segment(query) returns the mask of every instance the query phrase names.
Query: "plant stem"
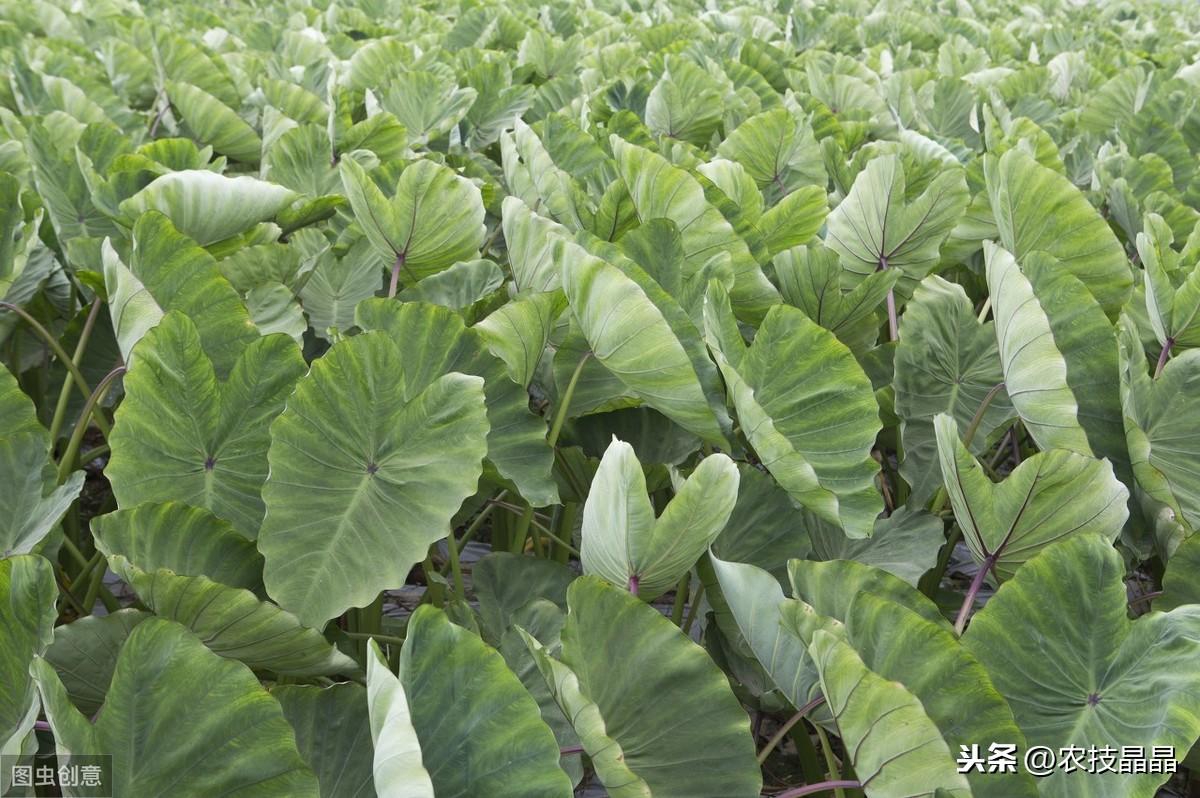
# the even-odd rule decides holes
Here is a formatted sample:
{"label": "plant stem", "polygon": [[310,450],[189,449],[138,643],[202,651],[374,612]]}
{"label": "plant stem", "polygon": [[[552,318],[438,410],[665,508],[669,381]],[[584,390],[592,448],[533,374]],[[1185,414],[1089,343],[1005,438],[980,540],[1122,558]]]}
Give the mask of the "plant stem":
{"label": "plant stem", "polygon": [[[576,367],[568,384],[560,400],[547,440],[551,448],[555,447],[567,414],[576,387],[586,361],[591,357],[590,351],[582,358]],[[533,515],[533,506],[528,504],[519,519],[510,542],[510,552],[520,554],[524,549],[525,542]]]}
{"label": "plant stem", "polygon": [[578,516],[579,504],[572,502],[568,502],[561,507],[553,537],[557,544],[554,550],[554,559],[564,564],[569,562],[570,555],[574,549],[566,541],[572,541],[575,521]]}
{"label": "plant stem", "polygon": [[[454,547],[454,552],[452,556],[456,558],[469,541],[475,537],[483,523],[491,514],[494,509],[508,492],[502,489],[493,499],[488,502],[467,528],[462,536]],[[454,567],[453,559],[441,572],[445,574]],[[453,542],[453,534],[448,539]]]}
{"label": "plant stem", "polygon": [[561,537],[549,529],[533,521],[533,527],[551,538],[561,549],[569,554],[574,554],[578,557],[581,556],[579,551]]}
{"label": "plant stem", "polygon": [[795,714],[784,723],[758,754],[758,762],[760,766],[766,761],[769,755],[796,724],[802,720],[809,712],[825,702],[824,696],[819,696],[802,706]]}
{"label": "plant stem", "polygon": [[703,581],[698,581],[697,591],[691,601],[687,617],[681,630],[686,634],[689,634],[694,622],[700,603],[705,591],[705,585]]}
{"label": "plant stem", "polygon": [[[71,388],[71,380],[65,377],[60,390],[50,428],[50,444],[52,451],[57,440],[63,424],[69,400]],[[77,369],[80,367],[96,321],[101,305],[100,299],[96,298],[93,302],[77,343],[72,362]]]}
{"label": "plant stem", "polygon": [[996,562],[999,551],[990,554],[986,557],[968,590],[955,622],[955,631],[960,637],[964,630],[976,597],[983,584],[985,578]]}
{"label": "plant stem", "polygon": [[80,454],[79,461],[82,465],[88,463],[110,452],[110,448],[107,444],[103,444],[95,447]]}
{"label": "plant stem", "polygon": [[458,547],[452,529],[451,532],[447,537],[447,545],[449,564],[451,570],[455,593],[460,598],[465,601],[466,599],[465,583],[461,566]]}
{"label": "plant stem", "polygon": [[98,564],[90,575],[90,579],[87,591],[83,603],[87,613],[92,612],[100,590],[103,585],[103,579],[107,571],[107,561],[99,551],[95,553],[100,556]]}
{"label": "plant stem", "polygon": [[673,623],[678,627],[682,627],[683,619],[683,614],[690,588],[691,575],[689,571],[682,576],[677,586],[673,605],[671,618]]}
{"label": "plant stem", "polygon": [[440,608],[444,605],[444,592],[441,583],[438,582],[435,575],[440,575],[433,563],[431,554],[427,554],[422,566],[426,580],[426,592],[430,600],[431,604]]}
{"label": "plant stem", "polygon": [[982,421],[984,415],[992,402],[1001,390],[1005,389],[1005,383],[1002,381],[991,388],[984,398],[981,402],[968,427],[963,436],[963,445],[969,449],[975,435]]}
{"label": "plant stem", "polygon": [[60,591],[61,594],[74,609],[79,617],[83,617],[89,614],[83,608],[81,601],[75,597],[68,584],[66,575],[61,566],[55,564],[55,571]]}
{"label": "plant stem", "polygon": [[886,301],[888,317],[889,333],[889,337],[890,341],[894,342],[898,340],[898,320],[895,297],[894,288],[888,290]]}
{"label": "plant stem", "polygon": [[350,638],[357,640],[365,640],[374,639],[378,641],[395,645],[403,645],[405,641],[404,638],[377,633],[371,633],[348,631],[344,631],[341,633]]}
{"label": "plant stem", "polygon": [[397,254],[391,272],[388,293],[388,298],[393,298],[397,293],[399,274],[405,264],[406,254],[402,252]]}
{"label": "plant stem", "polygon": [[1131,606],[1144,602],[1150,602],[1162,596],[1164,592],[1161,590],[1147,592],[1129,600],[1128,604]]}
{"label": "plant stem", "polygon": [[978,321],[981,325],[985,321],[991,308],[991,299],[990,294],[986,299],[978,315]]}
{"label": "plant stem", "polygon": [[[833,789],[837,798],[846,798],[842,787],[855,787],[859,786],[857,782],[847,782],[837,778],[840,774],[839,765],[830,745],[828,737],[820,725],[814,724],[813,726],[819,738],[822,752],[828,769],[829,781],[823,784],[829,785],[825,789]],[[801,795],[812,793],[811,788],[809,793],[800,793]]]}
{"label": "plant stem", "polygon": [[[47,344],[58,359],[68,370],[75,383],[83,396],[88,397],[91,393],[91,389],[79,369],[51,333],[23,309],[16,305],[5,302],[0,302],[0,308],[12,311],[25,321],[43,341]],[[95,422],[107,440],[110,433],[110,425],[101,413],[96,415]]]}
{"label": "plant stem", "polygon": [[[895,298],[894,287],[888,290],[886,301],[888,320],[889,339],[893,342],[898,341],[898,318]],[[879,261],[876,271],[885,271],[890,267],[886,256],[881,255]]]}
{"label": "plant stem", "polygon": [[630,576],[628,580],[628,590],[633,596],[638,596],[639,588],[639,578],[636,574]]}
{"label": "plant stem", "polygon": [[1170,358],[1172,348],[1175,342],[1173,338],[1168,337],[1165,342],[1156,365],[1154,376],[1155,380],[1160,376],[1167,362]]}
{"label": "plant stem", "polygon": [[840,797],[844,795],[842,788],[861,788],[860,782],[853,780],[831,780],[810,785],[801,786],[779,794],[774,798],[797,798],[822,792],[833,791]]}
{"label": "plant stem", "polygon": [[825,776],[820,763],[811,736],[807,730],[805,724],[801,723],[791,729],[789,735],[796,747],[802,773],[805,781],[810,783],[822,780]]}
{"label": "plant stem", "polygon": [[577,365],[567,386],[560,400],[547,440],[552,449],[556,444],[563,424],[584,366],[591,357],[593,353],[587,352]]}
{"label": "plant stem", "polygon": [[527,503],[514,529],[513,535],[510,541],[510,552],[516,554],[520,554],[524,552],[525,543],[533,517],[534,511],[533,506]]}
{"label": "plant stem", "polygon": [[59,463],[58,472],[58,484],[63,484],[73,469],[90,418],[94,415],[98,405],[103,399],[113,382],[126,371],[125,366],[118,366],[106,375],[87,399],[68,444]]}

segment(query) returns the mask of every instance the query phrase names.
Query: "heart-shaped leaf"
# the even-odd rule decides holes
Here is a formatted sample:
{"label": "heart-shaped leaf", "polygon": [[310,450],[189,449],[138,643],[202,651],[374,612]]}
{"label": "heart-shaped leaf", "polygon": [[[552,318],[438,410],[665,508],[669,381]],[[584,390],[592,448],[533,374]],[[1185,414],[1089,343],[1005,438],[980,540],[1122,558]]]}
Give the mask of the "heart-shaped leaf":
{"label": "heart-shaped leaf", "polygon": [[465,326],[460,316],[446,308],[419,302],[398,303],[382,299],[371,299],[360,303],[355,312],[356,325],[363,330],[377,330],[387,333],[399,348],[404,366],[403,376],[408,394],[416,391],[435,378],[452,371],[481,377],[490,427],[488,434],[488,458],[502,476],[513,481],[524,498],[537,507],[558,503],[557,489],[551,477],[553,451],[546,443],[546,422],[529,411],[529,395],[523,386],[508,378],[502,363],[487,352],[484,337],[476,330]]}
{"label": "heart-shaped leaf", "polygon": [[717,209],[709,203],[699,182],[688,173],[672,165],[660,155],[614,136],[610,141],[621,175],[628,188],[639,217],[643,221],[658,218],[670,219],[681,232],[684,250],[685,276],[698,272],[707,261],[720,252],[730,254],[734,278],[731,296],[735,310],[748,320],[760,320],[770,306],[779,302],[778,292],[767,279],[744,241]]}
{"label": "heart-shaped leaf", "polygon": [[389,261],[394,261],[397,274],[411,283],[444,269],[457,262],[475,257],[485,238],[484,209],[479,189],[472,183],[446,167],[427,160],[416,161],[402,172],[391,198],[386,196],[362,167],[351,158],[342,159],[340,166],[344,188],[359,224],[379,255]]}
{"label": "heart-shaped leaf", "polygon": [[413,696],[411,720],[421,747],[422,759],[438,798],[486,795],[501,798],[570,798],[573,788],[566,774],[559,768],[559,745],[541,717],[538,707],[498,653],[482,642],[476,635],[450,622],[445,614],[431,607],[420,607],[411,617],[400,663],[400,680],[404,695]]}
{"label": "heart-shaped leaf", "polygon": [[1154,379],[1149,375],[1145,355],[1132,321],[1124,316],[1120,323],[1121,361],[1120,382],[1128,447],[1138,484],[1154,498],[1170,507],[1178,518],[1193,530],[1200,529],[1200,475],[1195,466],[1200,453],[1200,432],[1193,398],[1200,380],[1200,350],[1189,350],[1167,362],[1160,375]]}
{"label": "heart-shaped leaf", "polygon": [[204,169],[173,172],[157,179],[120,205],[121,212],[134,220],[147,210],[157,210],[166,215],[180,232],[204,246],[220,241],[245,231],[260,222],[271,220],[297,197],[295,193],[281,186],[246,176],[230,178]]}
{"label": "heart-shaped leaf", "polygon": [[[926,504],[942,483],[932,419],[941,412],[953,416],[961,433],[976,424],[970,447],[977,454],[984,451],[990,434],[1012,416],[1013,410],[1003,387],[1004,376],[992,322],[980,323],[963,288],[932,274],[918,285],[900,322],[900,340],[895,352],[895,410],[902,420],[903,459],[900,472],[911,487],[910,502]],[[989,403],[975,422],[986,398]]]}
{"label": "heart-shaped leaf", "polygon": [[987,190],[1003,246],[1022,264],[1030,253],[1043,252],[1058,260],[1062,268],[1078,278],[1101,306],[1110,319],[1114,319],[1130,294],[1132,277],[1128,261],[1120,244],[1104,219],[1081,192],[1064,176],[1039,164],[1018,147],[1000,157],[983,159]]}
{"label": "heart-shaped leaf", "polygon": [[231,523],[248,539],[256,537],[265,509],[260,493],[269,468],[264,450],[269,441],[268,428],[306,367],[295,342],[282,334],[255,339],[236,360],[226,381],[219,382],[196,326],[183,314],[173,310],[153,329],[147,332],[135,349],[136,363],[124,378],[126,397],[117,411],[111,439],[112,457],[106,471],[120,506],[130,507],[143,502],[178,501],[207,509]]}
{"label": "heart-shaped leaf", "polygon": [[[0,605],[0,629],[4,630],[5,643],[0,649],[0,678],[6,687],[0,695],[0,752],[7,756],[30,756],[37,750],[38,744],[32,732],[40,707],[36,686],[30,674],[30,663],[51,645],[56,614],[55,607],[57,592],[53,569],[49,561],[37,555],[22,555],[0,559],[0,591],[6,598]],[[12,778],[11,769],[7,768],[0,781],[0,786],[7,792]]]}
{"label": "heart-shaped leaf", "polygon": [[372,769],[375,792],[381,798],[434,798],[434,789],[429,772],[423,767],[421,745],[413,726],[409,702],[399,678],[392,673],[376,642],[371,640],[368,647],[367,668],[367,699],[371,738],[374,746]]}
{"label": "heart-shaped leaf", "polygon": [[47,455],[51,447],[48,433],[38,422],[33,404],[20,388],[15,378],[6,368],[0,366],[0,480],[7,486],[0,494],[0,557],[32,552],[53,529],[81,492],[85,475],[83,471],[74,472],[59,486],[56,468]]}
{"label": "heart-shaped leaf", "polygon": [[482,379],[452,372],[427,381],[396,379],[420,365],[406,367],[399,347],[383,332],[369,332],[342,341],[316,361],[270,429],[269,476],[262,491],[267,513],[257,540],[266,562],[264,575],[268,593],[307,626],[318,628],[347,608],[369,604],[382,589],[401,585],[412,565],[424,558],[429,545],[447,534],[451,518],[464,499],[475,491],[488,432]]}
{"label": "heart-shaped leaf", "polygon": [[[132,795],[175,793],[318,797],[317,781],[299,755],[292,731],[281,710],[246,666],[211,653],[193,634],[174,622],[150,618],[133,629],[120,652],[104,706],[93,724],[74,707],[50,662],[37,658],[31,666],[60,755],[108,753],[113,757],[113,794]],[[204,718],[202,726],[178,723],[184,717]]]}
{"label": "heart-shaped leaf", "polygon": [[[1079,534],[1048,546],[1004,584],[973,619],[963,639],[968,649],[983,663],[1000,693],[1007,699],[1029,744],[1058,750],[1071,747],[1140,746],[1149,751],[1154,746],[1172,746],[1181,757],[1200,736],[1200,677],[1193,665],[1200,652],[1200,609],[1192,605],[1129,620],[1122,558],[1108,542],[1099,536]],[[1152,796],[1168,774],[1103,772],[1095,773],[1057,768],[1039,784],[1042,796],[1109,797]],[[1062,613],[1048,608],[1071,608],[1078,623],[1065,622]],[[1018,641],[1039,640],[1037,654]]]}
{"label": "heart-shaped leaf", "polygon": [[916,285],[937,265],[940,247],[966,208],[968,197],[964,172],[960,169],[947,169],[938,174],[920,195],[910,200],[906,196],[906,174],[900,156],[884,155],[871,160],[855,180],[849,194],[829,215],[827,244],[838,253],[846,270],[862,279],[881,269],[896,268],[904,273],[897,284],[897,292],[908,297]]}
{"label": "heart-shaped leaf", "polygon": [[566,240],[559,243],[562,283],[573,314],[595,358],[636,395],[686,429],[715,444],[724,445],[729,420],[719,396],[716,369],[704,353],[699,334],[683,310],[661,287],[632,261],[622,257],[607,261]]}
{"label": "heart-shaped leaf", "polygon": [[691,568],[725,526],[737,498],[738,472],[732,461],[723,453],[707,456],[679,487],[659,518],[655,519],[642,468],[631,446],[614,438],[602,459],[584,506],[581,536],[581,557],[585,573],[593,573],[630,590],[649,602],[668,590]]}
{"label": "heart-shaped leaf", "polygon": [[725,379],[743,431],[764,465],[794,500],[843,528],[850,537],[867,537],[883,504],[873,480],[880,467],[869,455],[880,425],[877,406],[870,382],[848,349],[829,332],[792,307],[777,306],[767,314],[751,346],[742,353],[742,341],[723,342],[711,331],[708,339]]}
{"label": "heart-shaped leaf", "polygon": [[948,414],[939,414],[934,420],[943,477],[957,520],[973,557],[985,570],[991,568],[999,582],[1011,578],[1020,566],[1052,542],[1074,534],[1092,533],[1114,541],[1128,517],[1128,490],[1114,475],[1111,463],[1060,450],[1041,452],[1021,463],[1002,483],[992,483],[977,460],[960,442],[954,420]]}
{"label": "heart-shaped leaf", "polygon": [[562,706],[569,716],[592,704],[598,712],[585,711],[576,729],[585,745],[597,745],[592,755],[604,761],[600,733],[616,741],[625,754],[621,768],[606,769],[605,778],[614,781],[609,789],[618,789],[630,770],[656,795],[685,795],[697,798],[750,798],[759,794],[761,782],[747,716],[730,689],[725,677],[705,653],[653,607],[596,577],[584,576],[574,581],[567,594],[570,610],[562,635],[561,661],[577,678]]}

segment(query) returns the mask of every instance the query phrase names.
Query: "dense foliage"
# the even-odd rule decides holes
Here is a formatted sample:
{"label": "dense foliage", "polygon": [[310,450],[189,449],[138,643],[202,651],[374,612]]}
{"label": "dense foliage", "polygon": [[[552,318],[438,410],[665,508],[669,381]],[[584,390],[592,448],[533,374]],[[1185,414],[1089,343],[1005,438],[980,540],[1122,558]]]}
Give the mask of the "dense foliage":
{"label": "dense foliage", "polygon": [[[513,2],[0,0],[0,592],[0,742],[6,755],[109,755],[115,796],[297,796],[733,798],[773,795],[1138,798],[1187,787],[1186,757],[1200,734],[1200,54],[1200,7],[1194,2],[955,0]],[[1158,773],[1060,767],[1036,779],[1021,759],[1030,749],[1160,751]],[[1020,766],[1008,773],[961,767],[963,751],[1010,744]],[[7,758],[0,795],[45,794],[21,785]]]}

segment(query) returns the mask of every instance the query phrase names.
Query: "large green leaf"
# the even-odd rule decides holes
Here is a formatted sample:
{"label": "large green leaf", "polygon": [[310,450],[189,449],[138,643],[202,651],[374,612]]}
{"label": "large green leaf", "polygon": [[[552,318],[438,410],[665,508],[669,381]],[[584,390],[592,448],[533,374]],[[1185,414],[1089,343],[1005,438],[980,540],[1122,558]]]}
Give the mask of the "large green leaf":
{"label": "large green leaf", "polygon": [[180,232],[204,246],[217,242],[243,232],[258,223],[272,219],[298,196],[284,187],[246,176],[231,178],[201,169],[173,172],[157,179],[121,204],[120,211],[132,219],[149,210],[156,210],[165,214]]}
{"label": "large green leaf", "polygon": [[1024,274],[1013,255],[1001,247],[985,242],[986,271],[1006,392],[1029,433],[1042,449],[1059,448],[1087,455],[1093,452],[1079,418],[1079,402],[1068,381],[1068,364],[1056,345],[1052,327],[1028,277]]}
{"label": "large green leaf", "polygon": [[33,404],[20,388],[14,376],[0,365],[0,480],[7,484],[0,496],[0,557],[31,552],[49,534],[79,495],[83,485],[84,471],[75,471],[59,486],[57,476],[57,469],[47,456],[51,446],[48,433],[38,422]]}
{"label": "large green leaf", "polygon": [[181,575],[192,576],[203,575],[228,586],[257,591],[261,589],[263,560],[252,541],[239,533],[232,524],[217,517],[207,510],[177,502],[153,503],[148,502],[94,518],[90,523],[97,545],[107,554],[118,554],[147,572],[165,568]]}
{"label": "large green leaf", "polygon": [[133,349],[136,343],[161,320],[164,312],[144,284],[125,266],[108,238],[104,240],[101,250],[105,288],[108,294],[107,305],[116,339],[123,359],[127,368],[132,367]]}
{"label": "large green leaf", "polygon": [[786,599],[778,581],[767,572],[751,564],[725,561],[713,556],[712,563],[725,600],[742,636],[775,685],[794,707],[802,707],[819,695],[819,678],[804,642],[782,625],[784,618],[782,607]]}
{"label": "large green leaf", "polygon": [[997,158],[984,158],[987,190],[1003,246],[1023,264],[1030,253],[1042,251],[1057,259],[1062,267],[1080,280],[1111,319],[1115,319],[1132,290],[1132,274],[1124,250],[1101,215],[1066,177],[1040,164],[1018,147]]}
{"label": "large green leaf", "polygon": [[444,269],[457,262],[475,257],[485,238],[484,209],[479,189],[472,183],[446,167],[427,160],[416,161],[402,172],[391,197],[386,197],[374,181],[355,160],[342,159],[340,167],[344,188],[359,224],[380,256],[396,263],[406,281],[414,282]]}
{"label": "large green leaf", "polygon": [[294,341],[281,334],[255,339],[233,365],[227,381],[219,382],[195,325],[184,315],[173,310],[135,346],[137,361],[124,378],[126,396],[116,414],[111,441],[112,457],[105,471],[120,506],[131,507],[142,502],[178,501],[205,508],[234,525],[246,538],[256,537],[265,509],[260,493],[269,468],[264,450],[269,441],[268,424],[281,412],[286,398],[306,367]]}
{"label": "large green leaf", "polygon": [[740,163],[772,204],[805,184],[823,187],[827,180],[821,157],[820,148],[809,125],[802,124],[788,109],[776,108],[752,116],[745,120],[719,145],[717,152],[723,157]]}
{"label": "large green leaf", "polygon": [[1163,594],[1154,600],[1153,605],[1155,610],[1165,611],[1189,604],[1200,604],[1200,585],[1195,578],[1200,561],[1200,536],[1192,535],[1183,541],[1171,556],[1163,577]]}
{"label": "large green leaf", "polygon": [[189,316],[197,329],[205,353],[211,358],[218,378],[226,378],[241,354],[259,335],[238,293],[223,275],[213,257],[189,238],[179,233],[167,217],[155,210],[142,215],[133,227],[133,252],[129,268],[163,312],[179,311]]}
{"label": "large green leaf", "polygon": [[104,703],[121,648],[135,626],[150,617],[150,613],[131,608],[104,615],[89,615],[66,624],[55,627],[53,643],[45,650],[43,657],[54,666],[73,704],[86,716],[94,716]]}
{"label": "large green leaf", "polygon": [[1110,541],[1118,536],[1128,516],[1128,490],[1114,475],[1111,463],[1062,450],[1042,451],[1018,465],[1002,483],[992,483],[975,457],[960,442],[954,420],[948,414],[939,414],[934,421],[943,477],[960,528],[974,559],[985,567],[991,566],[998,582],[1011,578],[1021,565],[1058,539],[1077,534],[1094,533]]}
{"label": "large green leaf", "polygon": [[[938,728],[952,753],[983,739],[1016,744],[1019,751],[1025,750],[1025,740],[1017,726],[1011,709],[992,684],[987,672],[952,632],[897,603],[864,592],[854,599],[844,620],[846,640],[871,670],[884,678],[899,682],[920,701],[925,712]],[[1032,797],[1039,794],[1034,779],[1026,773],[1003,774],[973,771],[967,774],[974,796],[981,798],[1001,798]]]}
{"label": "large green leaf", "polygon": [[1161,346],[1195,347],[1200,343],[1200,264],[1181,263],[1181,258],[1171,247],[1173,236],[1165,221],[1155,213],[1146,216],[1146,231],[1137,234],[1136,245],[1144,270],[1146,308],[1151,325]]}
{"label": "large green leaf", "polygon": [[279,703],[288,722],[294,731],[298,750],[318,779],[322,798],[373,798],[376,794],[372,777],[372,753],[368,712],[367,690],[357,683],[345,682],[323,688],[314,686],[277,684],[271,688],[271,694]]}
{"label": "large green leaf", "polygon": [[783,251],[810,241],[824,225],[828,211],[826,194],[823,186],[804,186],[789,194],[767,210],[754,224],[763,237],[763,243],[769,255],[773,256]]}
{"label": "large green leaf", "polygon": [[453,373],[420,382],[402,377],[427,364],[406,365],[399,348],[385,332],[368,332],[339,343],[314,364],[270,429],[269,476],[263,489],[266,512],[258,543],[266,561],[265,580],[269,594],[308,626],[318,627],[350,607],[367,605],[383,589],[402,585],[411,565],[423,559],[430,544],[448,533],[450,519],[463,500],[475,491],[488,432],[482,379]]}
{"label": "large green leaf", "polygon": [[631,446],[614,438],[602,459],[585,503],[581,534],[581,559],[585,573],[593,573],[650,601],[668,590],[692,567],[725,526],[736,501],[739,475],[732,461],[724,453],[707,456],[680,486],[657,520],[647,492],[644,473]]}
{"label": "large green leaf", "polygon": [[[0,630],[5,644],[0,648],[0,679],[6,688],[0,693],[0,752],[7,756],[24,756],[33,754],[38,748],[32,732],[39,710],[37,690],[30,673],[30,664],[34,657],[43,653],[51,643],[56,615],[57,588],[52,567],[49,561],[37,555],[22,555],[0,559],[0,593],[6,597],[0,604]],[[12,777],[10,768],[0,778],[0,788],[7,791]]]}
{"label": "large green leaf", "polygon": [[488,353],[484,338],[476,329],[466,327],[459,315],[444,307],[418,302],[399,303],[383,299],[370,299],[359,304],[355,316],[357,326],[363,330],[379,330],[387,333],[398,347],[404,367],[405,392],[414,393],[435,378],[452,371],[482,377],[489,425],[488,438],[488,459],[504,477],[513,481],[524,498],[536,506],[554,505],[558,500],[557,489],[552,479],[553,451],[546,441],[546,422],[529,411],[529,396],[524,386],[509,379],[503,364]]}
{"label": "large green leaf", "polygon": [[848,349],[829,332],[792,307],[777,306],[767,314],[751,346],[742,353],[742,341],[721,342],[710,325],[709,341],[727,384],[743,432],[765,466],[796,501],[843,528],[852,537],[868,536],[883,502],[873,482],[880,466],[869,456],[881,423],[870,381]]}
{"label": "large green leaf", "polygon": [[562,246],[558,241],[570,237],[570,231],[556,222],[532,211],[527,204],[514,196],[504,198],[502,206],[502,230],[508,251],[513,280],[520,291],[537,293],[550,292],[561,286],[561,253],[555,249]]}
{"label": "large green leaf", "polygon": [[820,678],[820,685],[857,775],[869,798],[902,798],[959,796],[964,798],[973,795],[964,776],[958,773],[953,756],[942,734],[926,713],[920,701],[900,683],[887,680],[867,668],[862,659],[847,642],[828,630],[816,629],[807,645]]}
{"label": "large green leaf", "polygon": [[444,75],[422,70],[404,70],[395,75],[379,103],[395,116],[408,132],[413,144],[424,144],[443,135],[455,127],[466,114],[476,99],[478,93],[472,88],[458,88],[452,80],[447,80]]}
{"label": "large green leaf", "polygon": [[258,164],[261,155],[262,141],[256,132],[230,108],[208,92],[189,83],[171,81],[167,86],[167,93],[172,103],[179,111],[186,125],[201,143],[211,145],[216,152],[250,164]]}
{"label": "large green leaf", "polygon": [[475,564],[472,570],[473,586],[480,605],[479,610],[484,638],[490,642],[498,641],[521,610],[533,601],[548,600],[566,612],[566,589],[577,574],[570,567],[547,559],[518,555],[502,551],[491,553]]}
{"label": "large green leaf", "polygon": [[787,564],[793,595],[810,606],[820,615],[839,620],[848,617],[849,609],[857,596],[864,593],[875,595],[905,607],[926,620],[946,629],[952,628],[937,606],[914,587],[894,575],[876,567],[848,560],[834,560],[823,562],[807,560],[794,560]]}
{"label": "large green leaf", "polygon": [[511,379],[524,387],[530,384],[542,358],[556,321],[565,307],[563,293],[555,291],[515,297],[474,326],[481,335],[490,352],[504,361]]}
{"label": "large green leaf", "polygon": [[452,623],[442,611],[427,606],[419,608],[411,617],[400,661],[400,680],[405,695],[414,697],[410,717],[421,747],[423,762],[438,798],[465,798],[482,794],[499,798],[569,798],[572,794],[571,781],[559,767],[559,749],[553,734],[542,720],[538,707],[500,655],[472,633]]}
{"label": "large green leaf", "polygon": [[888,516],[877,519],[870,537],[859,539],[849,538],[842,530],[808,511],[804,511],[804,524],[813,549],[809,558],[823,561],[836,560],[850,560],[875,567],[892,574],[913,585],[935,564],[939,551],[945,543],[944,526],[941,518],[925,510],[913,510],[909,505],[897,509]]}
{"label": "large green leaf", "polygon": [[661,76],[650,92],[646,100],[645,121],[648,128],[656,135],[679,139],[698,145],[706,144],[720,124],[723,109],[721,85],[702,67],[681,57],[668,57]]}
{"label": "large green leaf", "polygon": [[1121,359],[1120,378],[1126,432],[1133,470],[1139,485],[1158,501],[1168,506],[1192,531],[1200,529],[1200,474],[1195,465],[1200,457],[1200,431],[1195,400],[1200,379],[1200,350],[1189,350],[1168,361],[1158,377],[1151,379],[1143,349],[1131,320],[1122,317],[1120,336]]}
{"label": "large green leaf", "polygon": [[728,253],[733,267],[734,283],[731,295],[735,309],[748,320],[760,320],[769,307],[779,301],[778,292],[767,279],[744,241],[716,207],[710,204],[700,183],[688,173],[674,166],[660,155],[613,136],[610,142],[622,177],[628,188],[641,221],[659,218],[671,219],[681,232],[685,259],[685,278],[700,271],[707,261],[721,253]]}
{"label": "large green leaf", "polygon": [[720,557],[726,560],[753,564],[772,573],[782,583],[786,583],[786,566],[789,559],[805,557],[811,552],[811,542],[808,536],[803,511],[795,506],[790,497],[765,470],[749,464],[739,464],[739,485],[737,501],[726,525],[712,546],[712,550]]}
{"label": "large green leaf", "polygon": [[[1180,758],[1200,736],[1200,673],[1193,667],[1200,650],[1200,609],[1190,604],[1167,613],[1154,612],[1133,622],[1128,616],[1124,565],[1119,554],[1103,537],[1079,534],[1045,548],[996,593],[972,621],[963,639],[966,645],[985,666],[998,690],[1008,701],[1029,745],[1045,745],[1056,751],[1065,747],[1136,746],[1172,746]],[[1149,798],[1168,777],[1164,774],[1096,773],[1057,768],[1040,783],[1042,796]],[[1038,640],[1036,650],[1027,644]]]}
{"label": "large green leaf", "polygon": [[591,765],[610,798],[652,798],[651,787],[625,763],[625,755],[620,744],[609,735],[599,708],[582,692],[578,678],[567,666],[547,654],[541,643],[522,628],[517,629],[551,695],[564,716],[568,718],[581,746],[591,760]]}
{"label": "large green leaf", "polygon": [[906,196],[906,174],[901,158],[896,155],[883,155],[870,161],[858,175],[849,194],[829,215],[827,244],[839,254],[846,269],[861,280],[881,269],[896,268],[903,272],[896,290],[906,296],[938,264],[940,247],[966,209],[968,194],[963,170],[951,168],[940,172],[920,195],[910,200]]}
{"label": "large green leaf", "polygon": [[293,616],[270,602],[262,601],[246,587],[260,585],[261,558],[250,542],[204,511],[174,504],[144,505],[101,518],[107,523],[97,524],[96,543],[107,557],[110,568],[135,590],[143,603],[160,616],[176,621],[193,631],[213,652],[242,661],[252,668],[292,676],[357,672],[357,665],[331,645],[318,631],[300,625]]}
{"label": "large green leaf", "polygon": [[213,655],[197,638],[180,625],[161,619],[149,619],[137,625],[122,647],[102,711],[93,724],[76,709],[50,663],[36,658],[31,668],[38,685],[59,755],[108,753],[112,755],[113,795],[187,794],[265,796],[319,796],[317,781],[299,755],[293,733],[279,707],[245,665]]}
{"label": "large green leaf", "polygon": [[879,329],[876,311],[902,274],[896,270],[879,271],[867,277],[846,294],[842,290],[843,266],[834,250],[816,244],[796,246],[775,256],[773,263],[785,302],[800,309],[814,321],[832,332],[854,352],[862,352],[875,344]]}
{"label": "large green leaf", "polygon": [[574,315],[594,357],[636,395],[683,427],[713,444],[724,445],[729,422],[718,388],[716,370],[704,352],[698,333],[684,312],[644,271],[629,259],[615,259],[615,264],[589,253],[579,246],[564,240],[560,259],[562,284]]}
{"label": "large green leaf", "polygon": [[434,798],[434,788],[429,773],[422,764],[421,746],[413,726],[409,702],[399,678],[392,673],[376,642],[371,640],[368,647],[367,668],[367,698],[370,732],[374,748],[372,770],[375,793],[383,798]]}
{"label": "large green leaf", "polygon": [[[927,503],[941,484],[932,419],[939,413],[951,414],[962,433],[970,427],[988,395],[1005,381],[992,322],[980,324],[963,288],[932,274],[918,285],[900,322],[900,336],[895,355],[895,409],[902,422],[903,458],[900,471],[911,487],[910,502]],[[1000,387],[979,419],[969,448],[979,454],[987,448],[988,436],[1014,413],[1005,391]]]}
{"label": "large green leaf", "polygon": [[598,709],[606,734],[622,747],[626,767],[646,782],[654,795],[702,798],[750,798],[759,794],[761,782],[747,716],[729,688],[726,678],[706,654],[655,609],[622,590],[594,577],[584,576],[573,582],[567,594],[570,610],[562,635],[561,661],[577,676],[579,691]]}

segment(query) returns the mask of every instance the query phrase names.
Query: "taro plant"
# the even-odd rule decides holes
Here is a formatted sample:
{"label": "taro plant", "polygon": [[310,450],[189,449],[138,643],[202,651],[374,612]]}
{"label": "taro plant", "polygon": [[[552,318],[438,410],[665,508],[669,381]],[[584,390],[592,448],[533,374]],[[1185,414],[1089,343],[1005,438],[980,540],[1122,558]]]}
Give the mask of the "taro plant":
{"label": "taro plant", "polygon": [[212,4],[0,0],[0,612],[0,795],[767,798],[1152,798],[1200,791],[1200,299],[1200,6],[1171,0],[890,2],[437,2],[292,0]]}

